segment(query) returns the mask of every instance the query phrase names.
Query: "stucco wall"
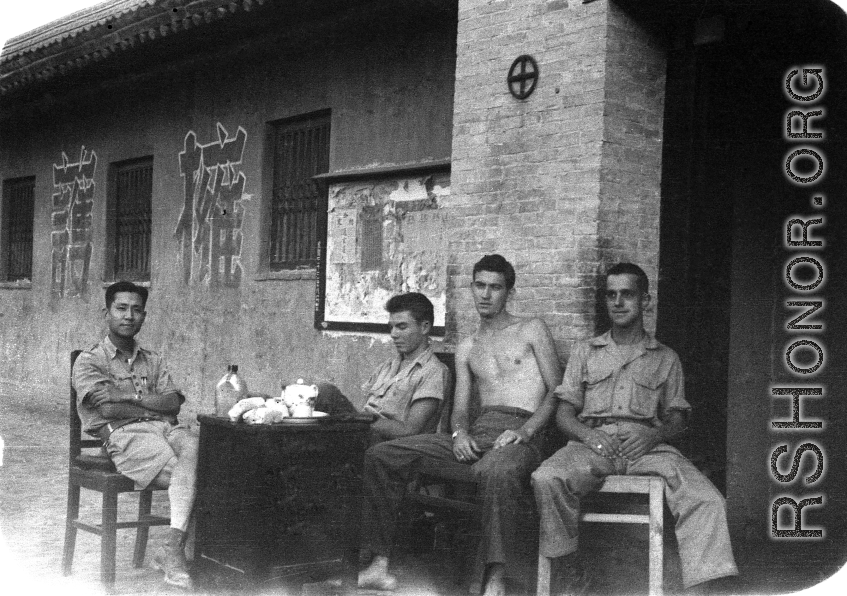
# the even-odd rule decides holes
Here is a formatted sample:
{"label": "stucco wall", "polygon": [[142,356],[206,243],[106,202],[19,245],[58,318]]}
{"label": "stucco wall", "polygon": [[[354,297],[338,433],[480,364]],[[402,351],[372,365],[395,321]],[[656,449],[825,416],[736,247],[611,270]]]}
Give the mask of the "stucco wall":
{"label": "stucco wall", "polygon": [[[262,171],[268,122],[322,109],[331,109],[330,171],[450,158],[456,20],[447,18],[418,27],[356,31],[350,39],[334,36],[331,43],[317,43],[298,52],[283,49],[270,59],[243,52],[164,73],[160,79],[133,84],[131,76],[120,85],[74,92],[73,97],[54,97],[29,117],[6,121],[0,133],[0,179],[35,176],[35,221],[32,287],[21,289],[0,288],[0,383],[12,390],[53,397],[66,395],[68,351],[96,343],[104,332],[102,314],[105,260],[106,206],[109,163],[144,156],[153,156],[153,218],[149,315],[139,341],[166,354],[196,413],[210,409],[213,388],[228,363],[238,363],[251,389],[275,393],[281,382],[312,376],[331,379],[352,396],[376,364],[394,351],[386,336],[330,335],[313,329],[315,274],[311,270],[275,280],[260,272],[262,205],[271,195]],[[240,279],[184,282],[180,238],[175,232],[185,201],[179,152],[200,147],[209,153],[223,141],[243,142],[240,162],[221,166],[218,173],[244,174],[241,216]],[[90,163],[92,152],[96,155],[91,193],[91,255],[87,280],[58,291],[52,282],[51,216],[54,187],[54,165]],[[218,178],[219,188],[231,182]]]}

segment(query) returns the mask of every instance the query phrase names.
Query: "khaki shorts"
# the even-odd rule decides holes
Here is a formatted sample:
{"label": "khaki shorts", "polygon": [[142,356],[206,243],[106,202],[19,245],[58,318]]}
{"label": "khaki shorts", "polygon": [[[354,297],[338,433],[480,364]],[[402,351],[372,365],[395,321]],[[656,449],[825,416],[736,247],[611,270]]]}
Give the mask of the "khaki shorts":
{"label": "khaki shorts", "polygon": [[119,472],[135,481],[136,489],[146,489],[171,459],[177,457],[172,445],[193,434],[189,427],[184,425],[173,426],[166,421],[144,421],[125,425],[112,432],[105,444],[108,454]]}

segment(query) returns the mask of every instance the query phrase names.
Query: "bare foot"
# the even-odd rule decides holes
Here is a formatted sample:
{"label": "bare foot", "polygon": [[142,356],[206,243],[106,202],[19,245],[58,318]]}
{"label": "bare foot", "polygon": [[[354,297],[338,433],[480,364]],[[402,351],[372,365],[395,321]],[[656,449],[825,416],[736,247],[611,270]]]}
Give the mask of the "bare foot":
{"label": "bare foot", "polygon": [[361,588],[386,591],[392,591],[396,589],[397,583],[396,577],[388,573],[388,561],[387,557],[381,556],[375,556],[370,565],[358,574],[358,587]]}
{"label": "bare foot", "polygon": [[502,564],[495,564],[497,563],[489,565],[488,578],[485,588],[484,596],[506,596],[506,591],[504,577],[504,568]]}

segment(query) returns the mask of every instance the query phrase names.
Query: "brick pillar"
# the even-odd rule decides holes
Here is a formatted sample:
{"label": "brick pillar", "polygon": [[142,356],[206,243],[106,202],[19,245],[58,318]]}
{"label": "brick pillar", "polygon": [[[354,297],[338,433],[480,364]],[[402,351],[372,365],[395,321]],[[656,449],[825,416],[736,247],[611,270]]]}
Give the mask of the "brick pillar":
{"label": "brick pillar", "polygon": [[644,321],[649,330],[654,333],[658,286],[660,191],[663,120],[666,74],[666,54],[656,40],[614,3],[609,2],[607,16],[603,144],[600,173],[600,207],[598,213],[598,244],[603,262],[608,264],[626,260],[637,263],[644,268],[650,280],[654,307]]}
{"label": "brick pillar", "polygon": [[[520,0],[459,0],[455,97],[454,102],[447,313],[447,342],[453,344],[475,329],[477,320],[468,288],[472,264],[484,254],[498,252],[514,263],[517,271],[517,295],[510,308],[517,314],[540,314],[550,326],[561,355],[567,355],[573,340],[594,334],[596,277],[608,264],[625,258],[643,264],[655,287],[658,258],[659,189],[665,64],[663,54],[649,35],[617,6],[605,0],[583,4],[580,0],[536,2]],[[531,54],[539,65],[540,75],[535,93],[523,101],[511,97],[505,81],[510,64],[520,54]]]}

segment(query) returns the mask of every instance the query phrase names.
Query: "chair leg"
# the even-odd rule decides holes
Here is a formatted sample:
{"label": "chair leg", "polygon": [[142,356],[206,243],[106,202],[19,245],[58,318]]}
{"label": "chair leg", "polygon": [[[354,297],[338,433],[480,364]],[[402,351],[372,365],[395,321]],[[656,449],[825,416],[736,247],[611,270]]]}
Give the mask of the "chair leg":
{"label": "chair leg", "polygon": [[116,549],[117,527],[117,516],[118,496],[117,492],[111,490],[107,490],[103,492],[102,517],[101,554],[101,579],[106,588],[110,589],[114,586],[115,578]]}
{"label": "chair leg", "polygon": [[539,554],[538,560],[537,581],[537,587],[536,596],[550,596],[551,584],[551,559],[543,555]]}
{"label": "chair leg", "polygon": [[655,478],[650,483],[649,503],[650,515],[649,538],[649,596],[662,596],[663,592],[663,495],[664,482],[660,479]]}
{"label": "chair leg", "polygon": [[484,559],[484,554],[480,549],[481,535],[479,519],[475,518],[462,518],[448,522],[452,536],[452,558],[455,563],[455,570],[453,574],[457,584],[467,586],[473,591],[477,588],[484,591],[484,584],[479,583],[485,581],[486,563]]}
{"label": "chair leg", "polygon": [[[134,567],[138,568],[142,566],[144,562],[149,530],[149,526],[144,525],[137,528],[133,559],[133,563]],[[152,490],[144,490],[139,493],[139,511],[138,518],[139,522],[143,521],[150,515],[152,500]]]}
{"label": "chair leg", "polygon": [[80,502],[80,487],[69,483],[66,518],[66,526],[62,564],[62,571],[65,576],[70,575],[72,568],[77,530],[74,522],[78,519]]}

